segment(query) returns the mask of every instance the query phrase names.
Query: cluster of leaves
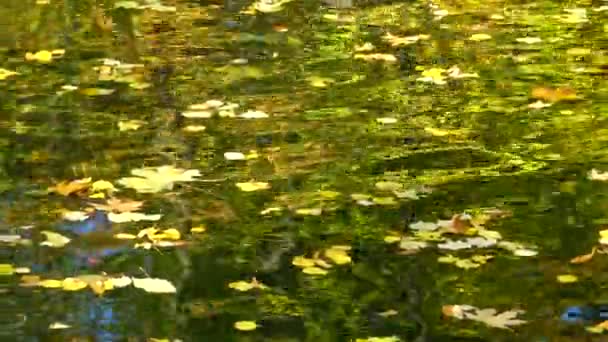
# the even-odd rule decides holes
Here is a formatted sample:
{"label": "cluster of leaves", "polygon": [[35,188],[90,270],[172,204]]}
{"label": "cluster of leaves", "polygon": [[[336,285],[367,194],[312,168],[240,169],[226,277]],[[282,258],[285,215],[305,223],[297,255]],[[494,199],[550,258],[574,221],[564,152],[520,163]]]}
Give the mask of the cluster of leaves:
{"label": "cluster of leaves", "polygon": [[330,269],[334,266],[325,260],[331,261],[334,265],[343,265],[351,263],[352,259],[347,252],[351,250],[350,246],[336,245],[324,250],[321,255],[321,251],[314,252],[312,258],[308,258],[304,256],[297,256],[292,259],[292,264],[302,269],[302,272],[309,275],[326,275]]}
{"label": "cluster of leaves", "polygon": [[87,274],[61,279],[43,279],[36,275],[25,275],[21,277],[21,286],[26,287],[37,287],[53,289],[61,289],[65,291],[77,291],[89,288],[96,294],[101,296],[107,291],[117,288],[123,288],[130,285],[150,293],[176,293],[176,287],[167,280],[156,278],[140,278],[124,276],[113,277],[101,274]]}
{"label": "cluster of leaves", "polygon": [[[471,215],[466,213],[454,215],[451,220],[440,220],[436,222],[428,222],[420,221],[410,224],[409,228],[414,232],[412,234],[403,236],[395,232],[389,234],[383,239],[388,243],[398,243],[401,254],[413,254],[423,249],[431,246],[431,242],[435,242],[438,249],[454,251],[475,248],[487,248],[496,246],[510,251],[517,256],[533,256],[537,254],[535,250],[527,248],[518,243],[502,240],[502,236],[499,232],[487,229],[483,226],[490,220],[510,215],[510,213],[495,209],[482,209]],[[442,263],[449,263],[462,268],[477,268],[493,257],[488,255],[476,255],[469,258],[459,258],[450,254],[439,257],[438,261]],[[466,235],[467,238],[458,240],[450,239],[445,236]]]}

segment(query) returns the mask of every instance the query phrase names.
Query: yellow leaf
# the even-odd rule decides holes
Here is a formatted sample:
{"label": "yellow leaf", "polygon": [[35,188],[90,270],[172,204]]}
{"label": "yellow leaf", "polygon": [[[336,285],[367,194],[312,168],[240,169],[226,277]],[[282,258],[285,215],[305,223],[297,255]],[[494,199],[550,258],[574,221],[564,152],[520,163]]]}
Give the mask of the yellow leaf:
{"label": "yellow leaf", "polygon": [[356,59],[362,59],[366,61],[383,61],[389,63],[396,63],[397,59],[394,55],[390,54],[375,53],[373,54],[355,54],[354,57]]}
{"label": "yellow leaf", "polygon": [[317,265],[327,269],[332,268],[332,265],[327,262],[326,261],[315,256],[314,261],[316,266]]}
{"label": "yellow leaf", "polygon": [[85,88],[80,90],[80,93],[87,96],[98,96],[109,95],[115,92],[115,89],[95,88]]}
{"label": "yellow leaf", "polygon": [[347,254],[345,250],[337,248],[331,247],[333,248],[327,249],[324,253],[326,257],[330,259],[336,264],[340,265],[349,263],[352,261],[350,256]]}
{"label": "yellow leaf", "polygon": [[11,275],[15,273],[15,271],[14,267],[10,264],[0,264],[0,276],[5,275]]}
{"label": "yellow leaf", "polygon": [[401,238],[400,236],[390,235],[388,235],[384,237],[384,242],[389,243],[389,244],[398,242],[402,239]]}
{"label": "yellow leaf", "polygon": [[181,236],[180,232],[176,229],[172,228],[168,229],[167,229],[162,232],[163,238],[163,239],[174,240],[179,240]]}
{"label": "yellow leaf", "polygon": [[192,227],[190,231],[192,233],[204,233],[206,231],[206,227],[202,226],[197,226],[199,227]]}
{"label": "yellow leaf", "polygon": [[292,263],[294,266],[303,267],[301,268],[309,267],[313,267],[315,264],[315,260],[313,259],[307,258],[303,256],[297,256],[293,258]]}
{"label": "yellow leaf", "polygon": [[0,69],[0,80],[4,80],[9,77],[14,75],[18,75],[18,73],[16,72],[1,68]]}
{"label": "yellow leaf", "polygon": [[145,122],[144,122],[140,120],[130,120],[126,121],[119,121],[118,123],[118,127],[120,131],[136,130],[140,128]]}
{"label": "yellow leaf", "polygon": [[114,213],[112,212],[108,214],[108,218],[111,222],[116,223],[134,222],[145,221],[158,221],[163,216],[160,214],[152,214],[150,215],[142,213],[136,212],[130,212]]}
{"label": "yellow leaf", "polygon": [[307,267],[302,270],[303,273],[311,275],[325,275],[329,272],[321,268],[314,266],[312,267]]}
{"label": "yellow leaf", "polygon": [[236,186],[242,191],[249,192],[268,189],[270,188],[270,184],[265,182],[243,182],[241,183],[236,183]]}
{"label": "yellow leaf", "polygon": [[191,133],[201,132],[205,130],[206,128],[205,126],[201,125],[188,125],[184,127],[183,130],[187,132],[193,132]]}
{"label": "yellow leaf", "polygon": [[114,238],[124,240],[130,240],[135,239],[138,237],[132,234],[126,233],[118,233],[114,235]]}
{"label": "yellow leaf", "polygon": [[76,278],[65,278],[62,282],[62,288],[67,291],[77,291],[83,289],[87,287],[87,283],[84,281],[80,279]]}
{"label": "yellow leaf", "polygon": [[137,177],[125,177],[118,180],[118,183],[124,186],[135,189],[138,193],[152,193],[159,192],[163,190],[171,190],[175,182],[190,182],[196,180],[195,177],[200,176],[200,171],[195,169],[187,170],[175,167],[171,165],[165,165],[165,166],[136,169],[132,170],[131,174]]}
{"label": "yellow leaf", "polygon": [[25,59],[28,61],[36,61],[42,63],[50,63],[53,58],[52,51],[42,50],[35,53],[26,52]]}
{"label": "yellow leaf", "polygon": [[295,212],[297,215],[314,216],[320,216],[322,213],[322,209],[320,208],[299,208],[301,209],[296,209]]}
{"label": "yellow leaf", "polygon": [[451,132],[446,130],[439,129],[430,127],[425,127],[425,131],[435,136],[446,136],[451,134]]}
{"label": "yellow leaf", "polygon": [[557,281],[560,283],[574,283],[578,281],[579,280],[577,276],[576,275],[568,274],[557,275]]}
{"label": "yellow leaf", "polygon": [[256,287],[257,286],[249,282],[243,281],[236,281],[238,282],[233,282],[228,285],[231,288],[243,292],[248,291]]}
{"label": "yellow leaf", "polygon": [[37,284],[42,287],[49,288],[61,288],[63,285],[62,281],[58,280],[50,279],[46,279],[48,280],[43,280],[38,282]]}
{"label": "yellow leaf", "polygon": [[113,285],[112,281],[108,281],[104,280],[100,280],[94,281],[88,283],[89,286],[96,295],[102,296],[105,291],[113,289]]}
{"label": "yellow leaf", "polygon": [[468,38],[470,39],[468,40],[479,41],[480,41],[492,39],[492,36],[491,36],[487,34],[479,33],[481,34],[474,34]]}
{"label": "yellow leaf", "polygon": [[234,328],[241,331],[252,331],[256,329],[257,327],[257,325],[255,321],[238,321],[234,323]]}
{"label": "yellow leaf", "polygon": [[99,180],[92,183],[91,188],[93,192],[110,191],[115,191],[116,189],[111,182],[103,180]]}

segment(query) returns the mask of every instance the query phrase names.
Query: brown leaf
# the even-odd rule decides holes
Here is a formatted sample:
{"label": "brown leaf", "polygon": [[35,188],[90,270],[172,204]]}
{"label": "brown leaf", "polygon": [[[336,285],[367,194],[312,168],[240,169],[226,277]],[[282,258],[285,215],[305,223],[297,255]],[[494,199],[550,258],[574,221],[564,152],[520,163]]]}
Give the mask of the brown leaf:
{"label": "brown leaf", "polygon": [[469,215],[463,214],[454,214],[451,220],[451,225],[448,230],[452,233],[458,234],[462,234],[466,233],[468,229],[472,227],[471,218]]}
{"label": "brown leaf", "polygon": [[137,210],[143,205],[143,201],[123,200],[116,198],[111,198],[107,200],[106,204],[102,204],[90,203],[94,208],[101,210],[117,212],[121,213],[124,212],[132,212]]}
{"label": "brown leaf", "polygon": [[591,260],[593,257],[596,251],[596,247],[593,247],[591,253],[586,254],[575,257],[570,260],[570,263],[573,264],[580,264],[585,263]]}

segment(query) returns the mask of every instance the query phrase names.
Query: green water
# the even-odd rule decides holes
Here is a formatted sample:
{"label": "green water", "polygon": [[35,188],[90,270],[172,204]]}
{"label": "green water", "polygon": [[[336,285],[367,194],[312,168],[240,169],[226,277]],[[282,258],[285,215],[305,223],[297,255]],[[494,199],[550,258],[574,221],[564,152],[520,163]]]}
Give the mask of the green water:
{"label": "green water", "polygon": [[[282,5],[262,5],[254,12],[249,1],[52,1],[48,4],[11,0],[0,3],[0,107],[1,264],[30,269],[27,276],[59,280],[91,273],[105,277],[164,278],[174,286],[172,293],[149,293],[131,285],[96,294],[89,288],[76,291],[24,285],[23,273],[2,271],[0,337],[18,341],[137,341],[159,339],[190,341],[351,341],[393,336],[402,341],[601,341],[607,337],[584,330],[594,323],[568,324],[559,319],[567,306],[606,302],[606,255],[597,252],[587,264],[569,264],[569,259],[592,251],[607,220],[606,182],[589,179],[590,170],[608,171],[607,39],[606,1],[477,2],[473,1],[354,1],[351,7],[334,9],[318,1],[293,1]],[[136,234],[145,227],[179,230],[178,246],[141,249],[131,240],[110,247],[72,234],[60,212],[82,210],[104,200],[88,198],[92,190],[64,195],[47,191],[58,183],[87,178],[112,182],[117,198],[145,201],[139,212],[163,215],[158,221],[112,223],[112,233]],[[437,222],[465,212],[475,219],[492,208],[505,214],[482,225],[535,256],[522,256],[501,246],[448,250],[437,245],[471,237],[483,228],[439,236],[440,242],[414,238],[428,247],[413,252],[385,239],[414,237],[416,221]],[[146,194],[119,184],[134,169],[164,165],[199,171],[200,176]],[[520,309],[526,323],[501,330],[473,320],[442,316],[442,306],[465,304],[500,311]],[[493,258],[470,269],[439,261],[448,254],[462,258],[488,254]],[[293,263],[295,256],[315,257],[323,275],[310,275]],[[66,246],[55,248],[43,245],[45,229],[73,238]],[[228,284],[255,278],[267,288],[239,292]],[[327,250],[336,245],[350,247],[343,265],[327,256]],[[210,117],[195,105],[218,99],[229,107],[208,110]],[[237,183],[266,182],[265,189],[242,192]],[[243,332],[233,326],[240,321],[255,321],[257,329]],[[562,274],[576,275],[579,281],[565,285],[556,279]],[[227,160],[225,152],[242,152],[247,160]],[[206,232],[193,234],[189,229],[202,226]]]}

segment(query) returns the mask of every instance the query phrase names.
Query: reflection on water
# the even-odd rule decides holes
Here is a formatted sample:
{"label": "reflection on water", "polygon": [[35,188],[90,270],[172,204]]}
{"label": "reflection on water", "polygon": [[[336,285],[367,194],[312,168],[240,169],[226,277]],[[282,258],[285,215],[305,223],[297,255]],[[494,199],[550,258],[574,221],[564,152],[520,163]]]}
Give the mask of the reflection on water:
{"label": "reflection on water", "polygon": [[[585,264],[569,264],[569,260],[596,247],[608,205],[601,173],[589,180],[588,171],[605,165],[604,83],[606,56],[602,43],[606,10],[595,2],[582,4],[426,1],[144,1],[3,2],[0,15],[9,20],[0,34],[0,86],[5,98],[0,103],[0,191],[2,306],[1,334],[20,340],[83,340],[106,341],[158,339],[207,340],[346,341],[392,335],[404,341],[569,341],[594,339],[584,328],[604,320],[604,255],[599,253]],[[125,276],[169,280],[178,293],[150,293],[134,287],[72,291],[28,285],[19,267],[28,267],[31,275],[59,281],[71,276]],[[508,330],[441,315],[446,305],[525,311],[523,324]],[[84,211],[109,197],[145,202],[133,212],[162,215],[158,221],[109,222],[109,210],[92,210],[82,222],[58,220],[63,211]],[[200,171],[200,178],[186,182],[177,174],[140,176],[131,170],[163,164]],[[118,189],[69,188],[49,193],[48,188],[86,177],[111,183]],[[41,245],[43,230],[60,233],[72,241],[58,248]],[[120,185],[119,178],[137,176],[154,192],[142,192]],[[255,331],[237,331],[237,321],[256,321]],[[484,237],[487,246],[473,249],[467,239]],[[559,275],[577,275],[578,282],[562,284]],[[490,217],[492,212],[511,212],[512,216]],[[157,228],[156,233],[140,233],[144,228]],[[242,280],[241,290],[229,285]]]}

